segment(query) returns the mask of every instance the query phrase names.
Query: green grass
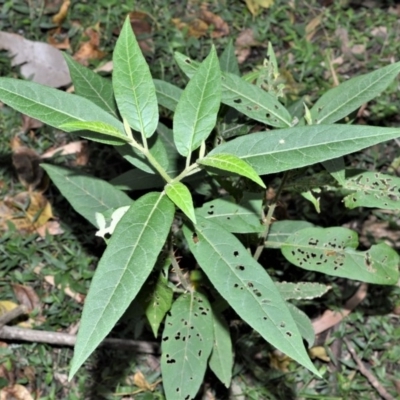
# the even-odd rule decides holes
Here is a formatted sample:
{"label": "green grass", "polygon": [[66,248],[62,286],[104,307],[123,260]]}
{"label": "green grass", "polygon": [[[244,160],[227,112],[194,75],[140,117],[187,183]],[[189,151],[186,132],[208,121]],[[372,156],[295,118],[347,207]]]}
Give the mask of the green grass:
{"label": "green grass", "polygon": [[[337,0],[328,9],[322,9],[315,0],[293,2],[296,8],[290,8],[287,1],[276,1],[273,8],[254,18],[241,2],[222,1],[210,2],[210,10],[224,19],[230,27],[230,37],[235,39],[243,29],[252,28],[259,43],[272,42],[287,90],[287,104],[299,101],[312,104],[318,96],[334,84],[327,60],[343,55],[343,43],[336,33],[339,27],[347,31],[349,52],[356,45],[365,45],[365,52],[345,57],[342,63],[334,66],[338,81],[387,65],[394,58],[397,62],[400,31],[398,16],[388,13],[387,8],[345,8]],[[341,351],[332,366],[316,360],[320,369],[325,370],[325,380],[316,380],[306,371],[291,363],[288,375],[269,368],[268,346],[231,314],[231,330],[236,343],[237,360],[231,395],[243,395],[245,399],[375,399],[379,396],[357,369],[342,339],[346,337],[380,382],[395,397],[394,380],[399,380],[400,336],[399,317],[392,313],[394,306],[400,304],[400,288],[371,287],[369,297],[324,341],[329,355],[331,343],[338,340]],[[70,207],[53,187],[46,193],[66,233],[38,240],[37,235],[21,235],[12,228],[0,236],[0,300],[15,300],[11,284],[30,285],[40,297],[44,322],[36,329],[64,331],[79,321],[82,306],[57,289],[51,287],[43,281],[45,275],[54,276],[56,283],[67,286],[80,293],[86,293],[98,259],[104,247],[94,236],[94,231]],[[100,348],[71,383],[64,383],[73,349],[39,344],[14,344],[0,349],[0,362],[17,378],[0,377],[0,388],[16,382],[38,391],[40,400],[67,399],[114,399],[137,390],[131,378],[138,367],[151,383],[160,378],[156,357],[133,356],[126,352],[108,348]],[[155,53],[148,58],[154,76],[182,86],[187,80],[172,58],[175,50],[200,60],[208,54],[211,43],[215,43],[219,54],[230,39],[190,38],[173,26],[171,18],[185,16],[185,6],[182,2],[152,1],[140,1],[140,10],[146,11],[154,18],[153,35]],[[100,22],[101,48],[108,55],[100,63],[110,59],[117,37],[115,33],[120,27],[127,12],[132,11],[139,2],[101,0],[94,2],[72,1],[70,12],[63,26],[70,38],[72,49],[76,51],[86,28]],[[18,134],[25,145],[41,154],[50,147],[74,139],[44,126],[33,135],[20,132],[21,121],[18,114],[3,106],[0,110],[0,193],[2,198],[22,191],[11,165],[10,139]],[[21,33],[28,39],[46,41],[48,30],[54,26],[51,20],[53,14],[44,14],[42,1],[0,0],[0,30]],[[399,126],[398,111],[400,104],[397,80],[382,96],[368,106],[369,116],[363,117],[368,124]],[[356,167],[386,169],[399,152],[395,144],[384,144],[349,157],[349,162]],[[107,178],[117,175],[123,165],[102,146],[91,144],[92,154],[87,170]],[[340,307],[355,289],[338,280],[332,280],[333,290],[320,301],[310,301],[304,305],[312,317],[327,307]],[[151,338],[139,314],[128,313],[112,335]],[[358,210],[345,213],[338,203],[330,219],[321,223],[363,221],[371,213]],[[267,49],[257,46],[241,68],[244,74],[262,65]],[[316,220],[321,218],[304,200],[292,204],[292,213]],[[206,384],[218,399],[228,399],[228,391],[218,384],[210,372],[206,377]],[[18,69],[12,68],[4,53],[0,53],[0,75],[18,77]],[[305,38],[307,24],[317,15],[322,15],[321,23],[311,42]],[[135,394],[134,399],[163,399],[160,385],[155,392]],[[379,220],[388,220],[393,227],[398,217],[373,211]],[[373,28],[387,26],[387,38],[372,36]],[[41,275],[37,275],[33,270],[38,265],[42,266]],[[101,61],[93,61],[89,66],[97,67]],[[302,278],[317,278],[307,272]],[[104,168],[104,161],[113,168]]]}

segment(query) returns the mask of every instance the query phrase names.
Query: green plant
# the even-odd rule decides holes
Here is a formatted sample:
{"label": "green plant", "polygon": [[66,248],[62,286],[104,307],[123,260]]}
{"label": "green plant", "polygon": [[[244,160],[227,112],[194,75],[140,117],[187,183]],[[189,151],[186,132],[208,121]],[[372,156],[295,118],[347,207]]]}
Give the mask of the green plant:
{"label": "green plant", "polygon": [[[229,306],[268,342],[320,377],[303,344],[303,338],[311,347],[314,340],[313,328],[307,315],[288,301],[322,296],[330,287],[316,282],[285,283],[274,281],[258,261],[264,249],[278,248],[289,262],[301,268],[341,277],[379,284],[395,284],[398,279],[399,256],[385,243],[376,244],[366,251],[358,251],[357,233],[341,227],[321,228],[304,221],[283,220],[271,223],[279,196],[284,189],[300,193],[319,207],[318,192],[322,187],[344,197],[346,207],[374,207],[400,209],[400,179],[377,172],[346,170],[342,156],[400,136],[400,129],[335,124],[386,88],[400,72],[400,62],[352,79],[325,93],[310,110],[296,116],[278,101],[283,88],[275,84],[278,74],[274,52],[269,48],[269,59],[254,86],[239,77],[233,49],[230,44],[218,59],[214,48],[201,64],[177,52],[175,60],[190,79],[184,91],[164,81],[153,80],[127,20],[123,27],[113,55],[114,69],[112,83],[66,57],[76,91],[73,95],[28,82],[5,78],[0,78],[0,100],[12,107],[57,128],[115,147],[118,152],[136,168],[109,182],[59,166],[42,165],[73,208],[99,229],[97,235],[107,237],[107,247],[96,270],[85,304],[70,374],[74,374],[111,330],[135,297],[142,302],[151,328],[156,336],[163,321],[161,364],[164,390],[168,399],[189,399],[196,395],[208,365],[226,387],[230,384],[233,360],[229,329],[222,312]],[[283,172],[282,179],[269,182],[277,185],[274,198],[267,203],[263,175],[270,175]],[[191,264],[189,277],[179,266],[175,251],[184,256],[191,252],[200,267]],[[326,171],[299,178],[295,169],[322,162]],[[174,112],[172,131],[158,121],[159,105]],[[159,188],[134,200],[121,190],[144,190]],[[216,197],[198,207],[194,207],[193,193]],[[252,121],[276,128],[251,134]],[[168,279],[171,265],[180,285]],[[153,270],[155,279],[148,279]]]}

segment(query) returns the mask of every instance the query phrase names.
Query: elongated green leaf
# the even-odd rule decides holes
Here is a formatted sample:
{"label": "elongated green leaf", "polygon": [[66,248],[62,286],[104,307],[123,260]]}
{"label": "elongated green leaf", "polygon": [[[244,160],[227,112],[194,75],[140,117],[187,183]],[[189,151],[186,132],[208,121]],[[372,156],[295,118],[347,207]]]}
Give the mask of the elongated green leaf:
{"label": "elongated green leaf", "polygon": [[146,288],[146,295],[144,299],[145,314],[155,337],[157,338],[160,325],[164,318],[166,313],[169,311],[172,305],[173,297],[173,293],[172,289],[168,286],[168,282],[164,275],[160,273],[156,283],[150,287]]}
{"label": "elongated green leaf", "polygon": [[220,154],[210,155],[204,158],[197,160],[198,164],[212,167],[231,172],[233,172],[246,177],[258,184],[264,188],[266,187],[264,183],[254,170],[249,164],[238,157],[230,154],[218,153]]}
{"label": "elongated green leaf", "polygon": [[156,94],[154,85],[149,68],[133,33],[130,22],[129,17],[127,17],[122,28],[114,50],[113,57],[114,68],[112,81],[116,100],[120,114],[127,120],[131,128],[141,133],[147,138],[151,137],[156,129],[158,121],[158,107]]}
{"label": "elongated green leaf", "polygon": [[291,234],[302,229],[311,227],[315,226],[311,223],[306,221],[294,220],[285,220],[281,221],[276,221],[271,225],[267,240],[265,243],[265,248],[281,248]]}
{"label": "elongated green leaf", "polygon": [[[88,130],[92,132],[87,134],[84,132],[79,135],[81,136],[101,143],[117,145],[122,145],[131,140],[127,136],[122,134],[119,130],[112,126],[111,125],[96,121],[77,121],[75,122],[71,122],[60,125],[60,129],[64,130],[68,132],[72,132],[84,130]],[[99,133],[96,136],[95,133]]]}
{"label": "elongated green leaf", "polygon": [[240,72],[238,62],[235,53],[235,48],[233,44],[233,40],[231,38],[224,49],[224,50],[219,58],[220,65],[221,71],[231,73],[237,76],[240,76]]}
{"label": "elongated green leaf", "polygon": [[160,188],[164,186],[165,182],[163,178],[159,175],[155,174],[150,174],[142,170],[138,169],[132,169],[118,176],[110,181],[113,186],[120,190],[142,190],[147,189]]}
{"label": "elongated green leaf", "polygon": [[262,200],[259,194],[247,193],[239,204],[235,202],[234,198],[230,196],[216,199],[206,203],[200,208],[196,209],[196,213],[204,218],[210,219],[220,225],[229,232],[236,233],[260,233],[266,229],[261,223],[262,207]]}
{"label": "elongated green leaf", "polygon": [[117,117],[117,106],[114,97],[112,83],[110,79],[104,78],[90,69],[83,66],[74,60],[67,54],[63,52],[64,59],[66,60],[75,90],[76,94],[85,98],[86,98],[106,111],[115,117]]}
{"label": "elongated green leaf", "polygon": [[155,86],[157,98],[158,103],[162,106],[166,108],[171,111],[175,111],[176,107],[178,103],[183,90],[176,86],[162,80],[154,79],[153,81]]}
{"label": "elongated green leaf", "polygon": [[70,372],[71,378],[111,330],[135,297],[148,277],[166,240],[174,215],[174,206],[165,195],[158,193],[149,193],[137,200],[124,215],[117,225],[106,249],[97,267],[84,307]]}
{"label": "elongated green leaf", "polygon": [[181,158],[183,164],[184,159],[180,155],[177,150],[174,142],[172,130],[167,127],[163,124],[159,122],[157,129],[157,140],[160,140],[162,143],[166,154],[165,161],[161,159],[157,154],[152,154],[171,177],[175,177],[177,172],[179,168],[179,162]]}
{"label": "elongated green leaf", "polygon": [[357,251],[358,241],[358,236],[355,232],[345,228],[337,227],[330,228],[306,228],[291,234],[281,249],[282,253],[288,261],[304,269],[321,272],[329,275],[342,277],[377,284],[395,284],[399,277],[399,267],[400,259],[397,253],[390,247],[383,243],[372,246],[368,251]]}
{"label": "elongated green leaf", "polygon": [[[221,77],[222,93],[222,102],[234,108],[249,117],[257,121],[276,127],[284,128],[291,126],[292,117],[286,109],[275,97],[258,87],[247,82],[241,78],[233,74],[227,72],[223,72]],[[174,52],[175,59],[180,67],[185,73],[189,77],[193,76],[198,67],[198,63],[180,53]]]}
{"label": "elongated green leaf", "polygon": [[198,391],[203,380],[207,365],[207,361],[213,346],[213,326],[211,308],[207,298],[202,294],[195,292],[181,295],[174,303],[166,320],[162,341],[162,347],[161,368],[166,399],[181,400],[193,399]]}
{"label": "elongated green leaf", "polygon": [[214,310],[212,310],[213,316],[213,322],[214,338],[213,347],[209,363],[210,368],[222,383],[228,388],[229,388],[231,382],[233,365],[233,354],[232,343],[228,325],[225,319],[221,313]]}
{"label": "elongated green leaf", "polygon": [[97,121],[110,125],[119,130],[124,136],[124,129],[121,122],[98,106],[85,98],[31,82],[8,78],[0,78],[0,100],[16,110],[41,121],[47,124],[57,128],[64,124],[82,121],[92,121],[95,115]]}
{"label": "elongated green leaf", "polygon": [[326,285],[314,282],[300,282],[296,283],[288,282],[275,282],[276,285],[283,299],[288,300],[294,299],[298,300],[307,299],[311,299],[322,296],[331,289],[331,286]]}
{"label": "elongated green leaf", "polygon": [[185,225],[183,231],[189,247],[197,261],[214,286],[241,318],[257,331],[263,338],[295,360],[318,375],[317,371],[311,362],[303,345],[301,336],[295,323],[286,305],[274,283],[263,267],[251,257],[248,251],[234,235],[226,231],[218,225],[197,215],[198,222],[195,233]]}
{"label": "elongated green leaf", "polygon": [[81,171],[76,171],[68,168],[46,164],[41,164],[61,193],[68,201],[74,209],[96,227],[99,228],[96,219],[96,212],[103,213],[110,209],[131,205],[134,202],[125,193],[117,189],[109,183],[98,178],[87,174]]}
{"label": "elongated green leaf", "polygon": [[216,123],[217,114],[220,106],[221,97],[220,70],[215,48],[213,47],[209,55],[200,66],[186,87],[181,96],[175,111],[173,122],[173,128],[174,140],[179,153],[186,157],[194,150],[198,148],[203,141],[206,140]]}
{"label": "elongated green leaf", "polygon": [[313,123],[318,124],[331,124],[342,119],[364,104],[378,96],[384,91],[400,72],[400,61],[370,73],[353,78],[326,92],[316,103],[310,111]]}
{"label": "elongated green leaf", "polygon": [[189,190],[183,183],[179,182],[173,182],[165,185],[165,191],[167,195],[182,212],[194,223],[196,223],[196,218],[195,216],[193,202],[191,194]]}
{"label": "elongated green leaf", "polygon": [[313,325],[308,317],[303,311],[296,307],[291,303],[287,302],[288,308],[298,328],[301,335],[306,341],[308,344],[308,348],[310,348],[314,345],[315,339],[315,335]]}
{"label": "elongated green leaf", "polygon": [[343,187],[354,192],[344,198],[345,206],[351,209],[358,207],[372,207],[396,210],[400,210],[400,178],[371,171],[354,172],[355,175],[345,180]]}
{"label": "elongated green leaf", "polygon": [[259,132],[236,138],[215,148],[208,155],[212,155],[224,153],[233,154],[248,162],[259,175],[274,173],[310,165],[347,154],[360,150],[365,148],[400,136],[400,128],[387,128],[367,126],[338,125],[316,125],[277,130],[269,132]]}

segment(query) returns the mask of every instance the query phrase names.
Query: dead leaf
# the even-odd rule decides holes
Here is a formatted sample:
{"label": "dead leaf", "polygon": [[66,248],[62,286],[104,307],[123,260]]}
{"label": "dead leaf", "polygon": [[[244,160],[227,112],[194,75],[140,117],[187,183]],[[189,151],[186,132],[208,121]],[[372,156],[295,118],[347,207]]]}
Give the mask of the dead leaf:
{"label": "dead leaf", "polygon": [[19,306],[15,303],[11,301],[3,300],[5,301],[0,301],[0,316],[5,314]]}
{"label": "dead leaf", "polygon": [[0,394],[0,400],[34,400],[30,393],[29,392],[24,386],[17,384],[10,387],[5,387],[1,389]]}
{"label": "dead leaf", "polygon": [[33,129],[37,129],[42,127],[43,125],[43,123],[42,122],[38,120],[28,116],[24,114],[21,114],[23,124],[22,122],[21,130],[24,132],[27,132]]}
{"label": "dead leaf", "polygon": [[371,35],[374,37],[378,37],[383,39],[387,39],[388,35],[387,27],[385,26],[378,26],[380,27],[375,27],[375,28],[371,30]]}
{"label": "dead leaf", "polygon": [[61,52],[50,45],[46,43],[30,41],[25,39],[21,36],[16,34],[4,32],[0,32],[0,50],[7,50],[12,58],[11,63],[12,66],[20,66],[21,75],[25,78],[41,84],[53,87],[57,87],[65,86],[71,83],[71,79],[67,65],[63,57]]}
{"label": "dead leaf", "polygon": [[138,41],[139,46],[143,53],[154,53],[154,43],[151,37],[147,37],[152,34],[151,18],[147,13],[139,11],[129,13],[129,15],[131,26],[133,30]]}
{"label": "dead leaf", "polygon": [[200,38],[206,35],[209,27],[207,23],[198,18],[193,18],[191,19],[187,22],[183,21],[179,18],[173,18],[172,21],[175,26],[176,27],[180,30],[187,30],[187,35],[190,37]]}
{"label": "dead leaf", "polygon": [[254,34],[253,29],[249,28],[240,32],[235,42],[235,53],[237,57],[239,64],[243,63],[249,56],[251,52],[251,47],[258,46],[261,44],[254,38]]}
{"label": "dead leaf", "polygon": [[63,2],[59,11],[52,19],[53,23],[58,24],[56,25],[61,25],[65,19],[68,13],[69,8],[70,4],[70,0],[63,0]]}
{"label": "dead leaf", "polygon": [[146,380],[142,372],[140,370],[135,373],[133,377],[133,384],[143,391],[149,391],[153,392],[157,386],[161,381],[162,380],[159,380],[151,384]]}
{"label": "dead leaf", "polygon": [[308,353],[311,359],[316,359],[316,358],[325,362],[330,362],[330,359],[328,355],[327,354],[326,349],[322,346],[315,346],[308,350]]}
{"label": "dead leaf", "polygon": [[36,229],[36,233],[38,233],[41,238],[45,238],[47,233],[48,234],[52,236],[59,235],[64,233],[64,231],[61,227],[59,221],[47,221],[45,224]]}
{"label": "dead leaf", "polygon": [[322,13],[313,18],[306,26],[305,28],[306,38],[307,41],[311,41],[322,21],[324,14]]}
{"label": "dead leaf", "polygon": [[211,32],[211,37],[214,38],[218,38],[223,37],[229,35],[230,30],[228,24],[219,16],[209,11],[203,6],[201,9],[200,14],[200,18],[210,26],[214,27],[213,28]]}
{"label": "dead leaf", "polygon": [[104,57],[106,53],[99,50],[100,40],[99,25],[98,27],[98,23],[96,27],[86,29],[83,36],[89,40],[82,42],[78,50],[74,55],[73,58],[78,62],[85,66],[89,65],[89,60],[100,59]]}
{"label": "dead leaf", "polygon": [[50,45],[60,50],[65,50],[70,49],[70,43],[69,39],[68,32],[63,33],[60,27],[56,28],[56,29],[49,31],[47,40]]}
{"label": "dead leaf", "polygon": [[262,10],[262,8],[267,9],[271,7],[274,3],[274,0],[245,0],[247,7],[253,16],[257,16]]}
{"label": "dead leaf", "polygon": [[87,165],[89,158],[89,147],[87,141],[81,140],[83,141],[74,141],[60,147],[48,150],[41,156],[41,159],[51,158],[56,155],[64,156],[67,155],[71,155],[76,154],[76,161],[70,164],[77,166],[77,165],[82,166]]}
{"label": "dead leaf", "polygon": [[288,367],[291,361],[292,361],[291,358],[277,350],[274,350],[270,355],[270,363],[271,367],[272,367],[283,372],[289,372],[289,371]]}
{"label": "dead leaf", "polygon": [[108,72],[108,73],[113,71],[113,61],[111,60],[100,66],[93,71],[98,72]]}
{"label": "dead leaf", "polygon": [[40,311],[41,307],[41,303],[38,296],[32,287],[17,284],[13,284],[12,286],[15,296],[18,301],[20,305],[25,305],[29,313],[35,309]]}
{"label": "dead leaf", "polygon": [[19,180],[24,187],[32,190],[40,186],[44,185],[44,177],[45,175],[43,170],[39,165],[41,161],[40,156],[33,150],[24,146],[20,146],[13,149],[12,159],[13,165],[16,171]]}

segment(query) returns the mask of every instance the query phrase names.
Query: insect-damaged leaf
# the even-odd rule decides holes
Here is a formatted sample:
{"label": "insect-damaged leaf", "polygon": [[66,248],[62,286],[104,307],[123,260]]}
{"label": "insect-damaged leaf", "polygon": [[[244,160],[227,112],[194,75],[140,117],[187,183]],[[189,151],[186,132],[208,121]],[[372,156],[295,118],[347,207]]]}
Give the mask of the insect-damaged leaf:
{"label": "insect-damaged leaf", "polygon": [[275,282],[276,285],[282,297],[286,300],[294,299],[298,300],[305,299],[311,299],[323,296],[327,291],[331,289],[330,286],[314,282],[300,282],[296,283],[288,282]]}
{"label": "insect-damaged leaf", "polygon": [[358,236],[354,231],[339,227],[330,228],[306,228],[293,233],[282,247],[281,250],[286,259],[295,265],[305,269],[324,273],[329,275],[337,276],[377,284],[395,284],[399,277],[399,257],[395,250],[383,243],[372,246],[368,251],[357,251],[358,241]]}
{"label": "insect-damaged leaf", "polygon": [[198,216],[198,222],[195,233],[184,225],[184,234],[190,249],[201,267],[214,286],[241,318],[262,335],[264,339],[295,360],[302,365],[319,375],[309,358],[305,350],[300,333],[286,305],[274,283],[263,267],[251,257],[248,251],[234,235],[226,231],[219,225]]}
{"label": "insect-damaged leaf", "polygon": [[120,36],[117,41],[113,55],[114,68],[112,82],[116,100],[120,113],[128,122],[131,128],[141,133],[147,138],[151,137],[155,131],[158,123],[158,106],[155,88],[148,65],[145,59],[134,35],[130,24],[129,17],[127,17],[121,30]]}
{"label": "insect-damaged leaf", "polygon": [[159,253],[163,246],[171,226],[174,214],[174,206],[165,194],[155,193],[149,193],[139,199],[131,206],[118,223],[95,272],[84,307],[70,372],[70,378],[74,375],[78,369],[111,330],[133,300],[148,277],[156,262]]}
{"label": "insect-damaged leaf", "polygon": [[194,398],[203,380],[209,356],[213,346],[213,327],[211,307],[206,297],[197,292],[182,294],[173,304],[169,314],[166,319],[162,340],[162,349],[161,366],[164,390],[168,399],[181,400],[186,400]]}
{"label": "insect-damaged leaf", "polygon": [[312,323],[306,314],[301,310],[292,304],[288,302],[286,303],[288,308],[298,328],[300,333],[303,338],[308,344],[309,349],[313,346],[315,339],[315,335]]}
{"label": "insect-damaged leaf", "polygon": [[343,184],[343,188],[354,191],[354,192],[344,198],[345,206],[351,209],[358,207],[372,207],[395,210],[400,210],[400,178],[371,171],[360,171],[353,176],[349,178],[347,178]]}

